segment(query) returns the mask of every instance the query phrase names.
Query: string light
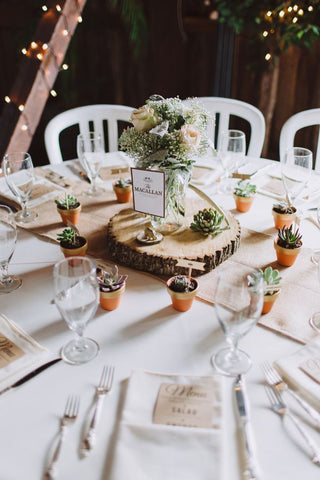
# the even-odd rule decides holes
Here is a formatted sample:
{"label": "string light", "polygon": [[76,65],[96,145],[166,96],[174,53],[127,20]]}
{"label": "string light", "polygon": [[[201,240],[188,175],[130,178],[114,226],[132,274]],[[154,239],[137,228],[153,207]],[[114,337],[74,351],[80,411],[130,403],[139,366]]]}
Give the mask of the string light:
{"label": "string light", "polygon": [[299,9],[298,13],[301,17],[304,13],[303,9]]}
{"label": "string light", "polygon": [[292,12],[293,9],[292,6],[289,6],[288,8],[288,12]]}
{"label": "string light", "polygon": [[268,61],[271,59],[271,54],[269,53],[268,52],[265,56],[265,60]]}
{"label": "string light", "polygon": [[294,5],[293,9],[294,11],[298,11],[298,5]]}
{"label": "string light", "polygon": [[267,37],[268,35],[268,31],[264,31],[262,35],[264,36],[262,37]]}
{"label": "string light", "polygon": [[9,96],[5,96],[4,99],[6,103],[11,103],[11,100]]}
{"label": "string light", "polygon": [[38,46],[37,42],[32,41],[30,45],[32,49],[36,49]]}
{"label": "string light", "polygon": [[45,43],[42,45],[42,49],[45,50],[46,50],[50,47],[47,46],[49,45]]}
{"label": "string light", "polygon": [[24,108],[24,105],[22,104],[21,103],[18,107],[19,111],[22,112],[23,112]]}
{"label": "string light", "polygon": [[51,88],[50,93],[52,97],[57,97],[57,92],[53,89],[52,90]]}
{"label": "string light", "polygon": [[62,69],[66,71],[67,69],[68,71],[69,65],[65,63],[63,64],[62,65]]}
{"label": "string light", "polygon": [[62,32],[63,35],[66,36],[69,34],[68,30],[66,29],[65,28]]}
{"label": "string light", "polygon": [[45,13],[48,9],[47,5],[42,5],[42,9]]}
{"label": "string light", "polygon": [[56,10],[59,12],[63,11],[62,10],[60,5],[58,3],[56,6]]}
{"label": "string light", "polygon": [[272,12],[270,11],[268,11],[267,14],[268,17],[271,17],[272,16]]}
{"label": "string light", "polygon": [[308,8],[308,11],[312,12],[313,10],[313,6],[310,5]]}
{"label": "string light", "polygon": [[23,131],[27,131],[28,129],[28,125],[24,124],[21,126],[21,130]]}
{"label": "string light", "polygon": [[78,23],[82,23],[83,21],[83,19],[81,15],[79,15],[77,19]]}
{"label": "string light", "polygon": [[292,20],[293,21],[291,22],[295,24],[298,20],[297,16],[296,18],[295,16]]}
{"label": "string light", "polygon": [[279,13],[279,17],[282,18],[284,17],[285,13],[282,9]]}
{"label": "string light", "polygon": [[27,49],[26,48],[22,48],[21,52],[25,55],[27,54]]}

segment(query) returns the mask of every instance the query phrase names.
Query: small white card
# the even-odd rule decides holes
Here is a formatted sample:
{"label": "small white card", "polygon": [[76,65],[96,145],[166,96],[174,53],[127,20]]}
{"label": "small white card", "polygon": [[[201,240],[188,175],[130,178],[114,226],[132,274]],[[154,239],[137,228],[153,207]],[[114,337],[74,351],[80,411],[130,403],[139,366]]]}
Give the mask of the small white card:
{"label": "small white card", "polygon": [[151,170],[145,169],[131,168],[132,185],[133,193],[133,206],[134,210],[140,212],[156,216],[163,217],[165,216],[165,173],[162,171]]}
{"label": "small white card", "polygon": [[320,383],[320,357],[310,357],[299,365],[299,368],[305,373],[318,383]]}

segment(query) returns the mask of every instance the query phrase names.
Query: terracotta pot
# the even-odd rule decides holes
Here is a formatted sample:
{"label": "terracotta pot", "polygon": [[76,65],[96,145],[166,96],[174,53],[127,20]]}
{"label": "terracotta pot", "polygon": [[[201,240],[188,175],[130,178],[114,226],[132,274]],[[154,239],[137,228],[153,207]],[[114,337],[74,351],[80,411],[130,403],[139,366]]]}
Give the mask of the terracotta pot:
{"label": "terracotta pot", "polygon": [[130,185],[126,187],[117,187],[114,183],[113,185],[113,189],[117,197],[118,202],[121,203],[127,203],[131,201],[132,195],[132,186]]}
{"label": "terracotta pot", "polygon": [[65,257],[78,256],[85,256],[88,246],[87,241],[83,236],[82,238],[81,236],[77,238],[80,239],[81,243],[80,247],[74,248],[70,248],[66,246],[64,246],[61,242],[60,245],[61,251],[62,251]]}
{"label": "terracotta pot", "polygon": [[126,285],[125,284],[117,290],[108,292],[104,292],[100,291],[100,304],[102,308],[106,310],[111,311],[115,310],[119,306],[121,299],[121,297],[125,290]]}
{"label": "terracotta pot", "polygon": [[255,197],[247,197],[239,196],[235,194],[233,194],[235,201],[237,210],[240,212],[245,212],[249,211],[253,202],[254,198]]}
{"label": "terracotta pot", "polygon": [[73,208],[69,208],[68,210],[63,208],[59,208],[57,205],[57,209],[61,217],[62,222],[64,225],[68,225],[68,220],[75,225],[79,224],[79,220],[81,209],[81,205],[77,206],[79,207]]}
{"label": "terracotta pot", "polygon": [[193,291],[187,292],[176,292],[171,289],[170,286],[174,278],[175,277],[171,277],[167,282],[167,290],[171,297],[172,304],[173,308],[179,311],[183,312],[189,310],[191,307],[194,299],[197,293],[199,288],[198,283],[194,278],[190,277],[189,278],[196,283],[196,287]]}
{"label": "terracotta pot", "polygon": [[274,243],[274,247],[276,251],[278,263],[284,266],[292,266],[301,250],[301,246],[297,248],[289,249],[282,247],[277,244],[277,240],[275,240]]}
{"label": "terracotta pot", "polygon": [[267,295],[264,295],[264,301],[262,310],[262,314],[265,314],[270,312],[276,300],[280,293],[280,289],[276,291],[275,292],[275,293]]}
{"label": "terracotta pot", "polygon": [[279,229],[283,229],[284,226],[288,228],[295,222],[296,216],[296,209],[294,213],[288,214],[279,213],[273,210],[272,211],[272,216],[273,214],[275,228]]}

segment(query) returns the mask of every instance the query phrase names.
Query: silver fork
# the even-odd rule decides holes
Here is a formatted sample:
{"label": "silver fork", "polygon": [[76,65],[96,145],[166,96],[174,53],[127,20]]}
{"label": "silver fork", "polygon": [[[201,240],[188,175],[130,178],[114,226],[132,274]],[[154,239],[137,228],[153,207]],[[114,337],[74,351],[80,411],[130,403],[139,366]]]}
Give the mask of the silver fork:
{"label": "silver fork", "polygon": [[60,424],[60,434],[58,443],[56,447],[49,465],[45,473],[44,480],[51,480],[56,478],[57,471],[56,464],[60,454],[62,445],[64,441],[66,433],[67,427],[74,423],[77,417],[79,410],[79,405],[80,401],[78,396],[69,396],[67,400],[63,416],[62,416]]}
{"label": "silver fork", "polygon": [[280,393],[272,388],[267,386],[265,386],[266,393],[268,397],[274,412],[281,416],[286,416],[291,419],[294,424],[307,444],[312,454],[312,461],[316,464],[320,466],[320,449],[314,442],[307,432],[303,427],[298,419],[290,412],[288,407],[284,402]]}
{"label": "silver fork", "polygon": [[281,377],[275,368],[267,361],[266,361],[261,364],[261,368],[264,374],[269,385],[275,389],[279,391],[285,391],[289,393],[300,405],[310,416],[318,427],[320,427],[320,414],[308,403],[303,399],[294,391],[289,388],[289,387]]}
{"label": "silver fork", "polygon": [[113,382],[114,374],[114,366],[104,366],[101,376],[99,384],[96,388],[96,398],[94,410],[92,418],[86,434],[81,444],[80,452],[82,456],[87,456],[93,448],[95,444],[96,440],[96,435],[95,431],[97,426],[103,402],[105,397],[111,390]]}

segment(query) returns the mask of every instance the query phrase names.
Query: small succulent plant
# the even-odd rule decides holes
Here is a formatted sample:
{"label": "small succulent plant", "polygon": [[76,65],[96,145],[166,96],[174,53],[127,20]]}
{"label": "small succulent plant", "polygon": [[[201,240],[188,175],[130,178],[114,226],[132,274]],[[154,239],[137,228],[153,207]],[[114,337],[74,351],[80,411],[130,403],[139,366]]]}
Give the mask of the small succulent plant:
{"label": "small succulent plant", "polygon": [[102,266],[98,266],[96,270],[97,279],[101,291],[111,291],[118,290],[125,282],[128,276],[119,275],[119,273],[117,265],[113,265],[115,266],[109,271],[105,270]]}
{"label": "small succulent plant", "polygon": [[126,179],[118,178],[120,179],[116,180],[114,185],[119,188],[127,188],[131,186],[131,179]]}
{"label": "small succulent plant", "polygon": [[55,200],[55,202],[59,208],[61,208],[67,210],[77,208],[80,204],[80,203],[77,198],[71,195],[66,193],[64,198],[57,200]]}
{"label": "small succulent plant", "polygon": [[251,197],[255,194],[257,189],[256,185],[252,184],[247,180],[240,180],[237,184],[237,185],[234,189],[234,194],[238,196],[245,197]]}
{"label": "small succulent plant", "polygon": [[286,202],[282,201],[273,205],[272,210],[278,213],[283,214],[292,214],[296,212],[296,208],[291,205],[288,205]]}
{"label": "small succulent plant", "polygon": [[302,246],[302,235],[300,232],[298,227],[294,228],[294,225],[291,225],[289,228],[284,226],[282,229],[278,229],[278,239],[277,241],[278,245],[284,248],[292,249],[294,248],[298,248]]}
{"label": "small succulent plant", "polygon": [[176,292],[187,292],[192,291],[196,288],[196,284],[194,280],[193,280],[189,277],[185,275],[176,275],[173,279],[170,285],[170,289]]}
{"label": "small succulent plant", "polygon": [[264,294],[267,295],[271,295],[280,289],[280,282],[282,278],[279,273],[278,269],[273,269],[270,265],[263,270],[261,268],[257,273],[253,275],[254,279],[254,280],[262,277],[264,284]]}
{"label": "small succulent plant", "polygon": [[228,227],[222,227],[221,225],[225,217],[216,210],[212,208],[208,209],[203,209],[193,216],[193,221],[190,225],[190,228],[195,231],[200,233],[205,236],[211,235],[214,236],[224,231]]}
{"label": "small succulent plant", "polygon": [[78,229],[74,226],[66,228],[60,233],[57,236],[57,240],[61,243],[68,245],[76,246],[78,244],[80,235]]}

